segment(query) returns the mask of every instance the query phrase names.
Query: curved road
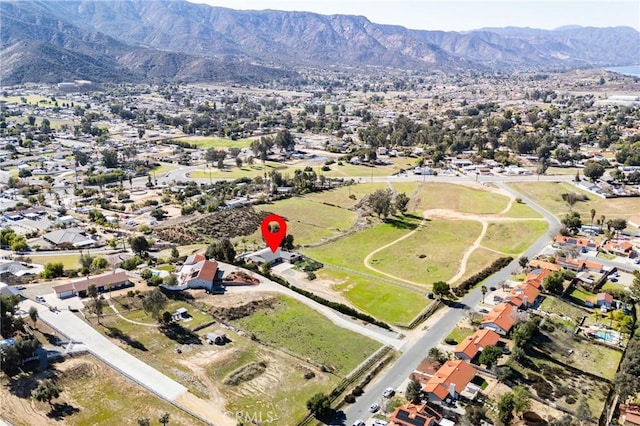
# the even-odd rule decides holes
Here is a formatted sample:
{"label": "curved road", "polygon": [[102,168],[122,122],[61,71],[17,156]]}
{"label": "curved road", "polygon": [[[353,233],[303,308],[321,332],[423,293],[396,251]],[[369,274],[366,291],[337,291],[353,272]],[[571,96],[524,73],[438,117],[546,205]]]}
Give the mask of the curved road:
{"label": "curved road", "polygon": [[[437,346],[451,331],[466,314],[466,308],[476,306],[481,302],[482,296],[480,288],[478,286],[459,301],[455,308],[446,308],[438,322],[427,330],[415,343],[406,345],[404,352],[390,368],[370,386],[364,394],[357,399],[356,403],[350,405],[344,413],[347,417],[338,420],[338,424],[352,425],[358,419],[367,419],[372,414],[367,410],[374,402],[381,404],[383,391],[388,387],[398,388],[428,353],[430,349]],[[550,225],[549,231],[541,237],[521,255],[531,258],[541,252],[549,243],[551,236],[556,234],[561,226],[556,218],[534,202],[501,183],[497,183],[498,186],[515,196],[519,197],[535,210],[544,216]],[[519,268],[518,260],[514,259],[508,266],[490,277],[486,281],[486,287],[497,286]]]}

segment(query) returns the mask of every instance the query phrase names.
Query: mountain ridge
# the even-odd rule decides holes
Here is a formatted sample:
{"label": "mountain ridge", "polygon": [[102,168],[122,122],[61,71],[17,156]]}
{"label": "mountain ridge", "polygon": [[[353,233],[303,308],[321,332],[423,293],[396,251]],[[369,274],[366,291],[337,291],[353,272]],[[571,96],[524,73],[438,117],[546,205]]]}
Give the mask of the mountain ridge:
{"label": "mountain ridge", "polygon": [[[32,2],[6,1],[0,2],[0,16],[4,27],[0,40],[0,59],[9,66],[3,66],[0,74],[1,84],[14,84],[26,81],[54,80],[55,73],[30,70],[25,64],[37,65],[33,54],[25,51],[22,60],[16,46],[36,46],[45,63],[57,68],[60,79],[73,77],[101,81],[142,81],[146,79],[189,81],[220,79],[243,82],[293,77],[295,68],[336,66],[361,67],[371,66],[426,71],[566,69],[580,67],[627,65],[637,61],[640,51],[640,33],[629,27],[600,28],[567,26],[552,30],[512,27],[483,29],[465,32],[415,30],[396,25],[375,24],[362,15],[324,15],[308,12],[285,12],[274,10],[244,11],[193,3],[182,0],[145,1],[141,0],[100,1],[76,0],[37,0]],[[62,62],[56,55],[75,58],[73,63]]]}

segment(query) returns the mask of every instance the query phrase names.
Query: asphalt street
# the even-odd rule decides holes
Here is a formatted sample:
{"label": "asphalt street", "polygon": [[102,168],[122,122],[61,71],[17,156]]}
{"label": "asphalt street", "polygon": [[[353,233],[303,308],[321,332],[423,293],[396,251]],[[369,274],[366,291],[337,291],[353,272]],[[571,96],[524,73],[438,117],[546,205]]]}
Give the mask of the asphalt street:
{"label": "asphalt street", "polygon": [[[359,397],[356,402],[348,407],[344,413],[346,419],[339,412],[337,424],[351,425],[358,419],[365,420],[371,416],[369,408],[374,402],[380,404],[382,399],[382,393],[388,387],[404,391],[398,388],[408,377],[415,368],[426,356],[431,348],[435,347],[454,329],[456,325],[466,314],[466,308],[473,308],[481,302],[482,296],[479,286],[457,302],[456,307],[449,308],[435,325],[429,328],[419,340],[405,351],[392,366]],[[501,183],[496,184],[516,197],[521,198],[524,202],[544,216],[550,224],[549,231],[528,248],[523,255],[532,258],[543,250],[549,243],[551,238],[559,229],[561,225],[555,217],[526,197]],[[487,279],[484,284],[488,287],[494,286],[499,287],[500,283],[508,279],[512,273],[519,269],[518,259],[514,259],[508,266]]]}

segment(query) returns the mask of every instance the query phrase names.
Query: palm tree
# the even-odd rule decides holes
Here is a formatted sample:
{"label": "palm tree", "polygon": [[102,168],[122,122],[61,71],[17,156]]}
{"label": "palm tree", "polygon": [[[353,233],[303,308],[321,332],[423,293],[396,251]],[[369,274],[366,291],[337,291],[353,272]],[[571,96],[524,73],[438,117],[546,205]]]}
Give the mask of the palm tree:
{"label": "palm tree", "polygon": [[591,227],[593,227],[593,225],[594,219],[596,215],[596,211],[595,209],[591,209],[590,211],[591,223]]}
{"label": "palm tree", "polygon": [[166,426],[169,422],[169,414],[165,412],[159,419],[159,422],[164,425]]}
{"label": "palm tree", "polygon": [[485,295],[486,294],[488,290],[487,287],[483,285],[484,286],[481,286],[482,299],[482,303],[484,303],[484,299]]}

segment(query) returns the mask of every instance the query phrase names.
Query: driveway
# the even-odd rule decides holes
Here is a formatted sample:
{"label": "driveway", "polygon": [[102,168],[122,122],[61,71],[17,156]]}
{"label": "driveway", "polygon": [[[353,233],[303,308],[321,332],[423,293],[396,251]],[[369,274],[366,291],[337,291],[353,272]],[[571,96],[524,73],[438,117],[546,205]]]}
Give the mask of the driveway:
{"label": "driveway", "polygon": [[44,306],[29,300],[21,302],[21,308],[28,312],[30,306],[35,306],[38,310],[40,320],[75,342],[82,342],[92,354],[135,382],[140,384],[162,398],[171,401],[176,399],[187,391],[187,388],[166,376],[157,370],[149,366],[113,343],[71,312],[67,310],[52,312]]}

